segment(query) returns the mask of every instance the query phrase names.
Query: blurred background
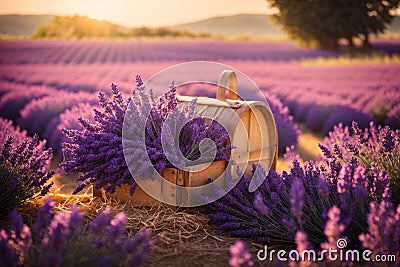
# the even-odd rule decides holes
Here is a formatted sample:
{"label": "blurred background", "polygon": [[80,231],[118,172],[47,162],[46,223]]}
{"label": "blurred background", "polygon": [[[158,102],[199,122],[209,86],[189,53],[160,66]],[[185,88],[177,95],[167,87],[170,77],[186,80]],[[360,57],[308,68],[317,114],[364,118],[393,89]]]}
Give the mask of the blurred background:
{"label": "blurred background", "polygon": [[[254,80],[264,93],[274,113],[279,133],[280,156],[291,146],[306,160],[318,158],[318,145],[337,124],[350,125],[354,119],[364,128],[372,121],[381,125],[388,125],[394,129],[400,129],[400,20],[399,1],[383,0],[317,0],[312,1],[252,0],[187,1],[181,0],[114,1],[98,0],[18,0],[0,2],[0,116],[10,120],[30,134],[38,133],[56,153],[55,166],[62,158],[61,143],[67,140],[60,130],[64,127],[79,128],[76,117],[94,118],[92,109],[98,104],[97,91],[109,92],[110,83],[115,82],[126,97],[131,94],[135,84],[135,75],[140,74],[144,80],[167,67],[182,62],[198,60],[216,61],[235,67]],[[194,84],[179,93],[186,95],[215,96],[214,88]],[[278,165],[278,170],[286,169],[282,157]]]}

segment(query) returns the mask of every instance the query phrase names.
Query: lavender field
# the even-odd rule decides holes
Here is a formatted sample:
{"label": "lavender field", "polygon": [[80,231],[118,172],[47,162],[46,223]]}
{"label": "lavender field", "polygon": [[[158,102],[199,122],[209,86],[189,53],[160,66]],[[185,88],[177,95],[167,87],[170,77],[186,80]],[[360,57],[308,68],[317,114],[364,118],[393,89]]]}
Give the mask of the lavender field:
{"label": "lavender field", "polygon": [[[281,125],[280,153],[284,152],[286,146],[296,145],[297,131],[288,115],[293,116],[295,122],[305,125],[309,130],[326,135],[339,121],[349,126],[354,118],[362,127],[366,127],[371,120],[383,125],[388,125],[396,129],[400,127],[399,111],[400,97],[400,64],[395,63],[349,64],[323,65],[307,64],[305,60],[340,57],[338,52],[297,48],[295,44],[287,42],[238,42],[204,40],[196,41],[129,41],[125,42],[87,41],[16,41],[0,43],[0,111],[3,117],[12,120],[31,134],[36,133],[49,139],[56,139],[50,129],[57,128],[55,124],[61,114],[81,102],[96,104],[98,91],[107,91],[113,81],[124,94],[129,94],[133,88],[135,74],[140,74],[144,80],[159,71],[169,66],[187,61],[204,60],[215,61],[231,65],[250,77],[262,90],[273,105],[281,106],[279,113],[283,113],[285,123]],[[395,55],[400,49],[400,44],[393,41],[375,43],[376,48]],[[191,87],[179,93],[189,95],[201,95],[214,96],[214,92],[207,88]],[[54,142],[50,142],[55,150],[59,149]],[[48,124],[52,125],[46,130]]]}
{"label": "lavender field", "polygon": [[[93,266],[161,266],[209,266],[264,266],[269,263],[257,261],[255,256],[261,247],[266,244],[297,252],[312,248],[318,250],[337,248],[339,239],[348,242],[348,248],[373,251],[372,257],[395,254],[400,261],[400,160],[400,63],[396,60],[342,60],[344,56],[338,52],[300,48],[290,42],[227,41],[205,40],[141,40],[132,41],[0,41],[0,173],[4,181],[0,185],[0,216],[16,208],[9,214],[10,222],[0,221],[7,231],[0,228],[0,266],[75,266],[82,264]],[[250,77],[263,92],[271,107],[278,128],[280,161],[290,166],[285,172],[254,170],[253,177],[242,176],[236,187],[220,199],[199,210],[174,210],[166,206],[136,207],[106,198],[89,198],[85,195],[57,195],[57,187],[70,184],[75,192],[94,186],[112,192],[123,184],[129,184],[132,193],[137,186],[127,165],[135,166],[136,176],[146,176],[146,162],[139,157],[146,150],[159,174],[170,165],[160,145],[160,131],[168,115],[178,103],[177,94],[215,97],[215,87],[204,85],[173,87],[156,102],[145,89],[143,81],[167,67],[189,61],[214,61],[230,65]],[[122,146],[122,124],[128,106],[127,97],[132,97],[137,111],[143,110],[144,103],[154,104],[152,123],[145,122],[146,140],[144,148],[133,140],[136,158],[124,158]],[[202,138],[209,138],[217,144],[218,160],[226,160],[231,147],[227,145],[227,134],[223,128],[202,119],[193,120],[182,133],[186,137],[180,146],[181,152],[195,157]],[[400,55],[400,41],[376,41],[374,48],[394,58]],[[311,136],[321,144],[310,143],[315,152],[311,157],[294,148],[308,142],[303,136]],[[262,185],[253,193],[247,190],[251,179],[263,179]],[[30,199],[36,199],[34,212],[24,206]],[[179,113],[180,118],[192,118],[188,107]],[[37,197],[50,193],[54,200]],[[306,262],[298,262],[299,266],[313,266]],[[137,125],[129,125],[133,133]],[[167,88],[152,88],[163,92]]]}

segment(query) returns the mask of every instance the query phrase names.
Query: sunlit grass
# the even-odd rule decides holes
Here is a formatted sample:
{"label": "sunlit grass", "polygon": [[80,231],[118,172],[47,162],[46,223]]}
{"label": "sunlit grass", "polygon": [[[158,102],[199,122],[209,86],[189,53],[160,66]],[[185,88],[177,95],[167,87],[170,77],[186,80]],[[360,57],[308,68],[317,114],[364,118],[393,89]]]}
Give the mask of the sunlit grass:
{"label": "sunlit grass", "polygon": [[346,65],[352,65],[375,64],[400,64],[400,55],[396,54],[392,55],[385,53],[374,52],[369,54],[349,55],[345,55],[337,57],[321,57],[313,58],[301,59],[297,62],[304,65],[319,66],[323,66]]}
{"label": "sunlit grass", "polygon": [[[300,124],[299,127],[303,133],[299,135],[298,145],[295,153],[299,154],[303,161],[307,161],[311,160],[316,161],[320,152],[318,144],[323,142],[323,135],[319,133],[314,133],[307,129],[305,125]],[[285,170],[286,171],[290,170],[289,166],[292,163],[284,161],[283,157],[279,157],[277,162],[277,166],[276,170],[280,173]]]}

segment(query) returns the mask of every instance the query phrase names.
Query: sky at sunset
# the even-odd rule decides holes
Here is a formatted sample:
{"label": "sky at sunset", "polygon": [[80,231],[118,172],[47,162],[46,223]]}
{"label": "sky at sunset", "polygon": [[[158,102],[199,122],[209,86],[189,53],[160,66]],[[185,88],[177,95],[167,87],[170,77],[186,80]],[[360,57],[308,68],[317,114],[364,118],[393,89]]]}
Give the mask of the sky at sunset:
{"label": "sky at sunset", "polygon": [[108,20],[126,26],[152,26],[171,25],[194,21],[211,17],[244,13],[266,14],[271,13],[271,9],[269,9],[265,0],[0,0],[0,14],[44,14],[67,15],[85,15],[92,18]]}

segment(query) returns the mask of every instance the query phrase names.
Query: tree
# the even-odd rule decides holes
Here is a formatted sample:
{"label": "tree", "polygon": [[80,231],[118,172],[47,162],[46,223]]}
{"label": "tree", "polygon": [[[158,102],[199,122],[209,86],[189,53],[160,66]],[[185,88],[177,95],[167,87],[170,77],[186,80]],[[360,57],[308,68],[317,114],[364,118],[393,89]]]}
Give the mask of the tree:
{"label": "tree", "polygon": [[118,36],[120,33],[119,26],[110,22],[91,19],[85,16],[56,16],[48,25],[44,25],[38,28],[32,37],[34,39],[48,38],[63,39],[77,39],[86,38],[105,37],[109,37]]}
{"label": "tree", "polygon": [[347,40],[349,46],[354,46],[354,38],[361,39],[365,47],[370,47],[369,38],[370,34],[377,34],[385,31],[387,27],[393,20],[393,12],[400,6],[400,0],[267,0],[271,5],[280,11],[275,17],[278,23],[282,24],[284,30],[294,39],[306,46],[336,49],[339,47],[339,40],[343,39]]}

